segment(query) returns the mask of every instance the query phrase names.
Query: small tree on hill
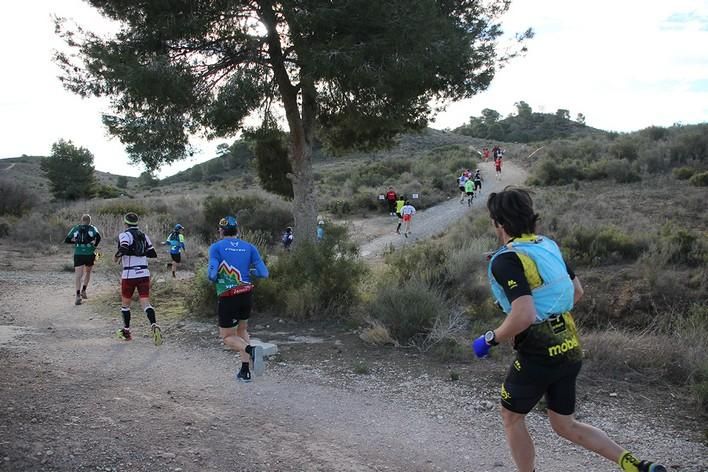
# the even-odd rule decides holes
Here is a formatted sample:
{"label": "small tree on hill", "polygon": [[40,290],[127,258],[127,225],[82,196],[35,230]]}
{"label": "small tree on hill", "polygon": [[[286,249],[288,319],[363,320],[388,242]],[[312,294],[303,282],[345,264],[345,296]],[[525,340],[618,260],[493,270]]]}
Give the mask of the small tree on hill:
{"label": "small tree on hill", "polygon": [[52,145],[50,156],[42,159],[41,168],[45,173],[50,182],[50,189],[54,198],[62,200],[73,200],[81,198],[90,198],[95,191],[94,158],[93,154],[85,148],[76,146],[70,141],[66,141],[62,139]]}
{"label": "small tree on hill", "polygon": [[125,176],[118,176],[117,180],[116,181],[116,186],[121,189],[126,189],[128,185],[128,178]]}

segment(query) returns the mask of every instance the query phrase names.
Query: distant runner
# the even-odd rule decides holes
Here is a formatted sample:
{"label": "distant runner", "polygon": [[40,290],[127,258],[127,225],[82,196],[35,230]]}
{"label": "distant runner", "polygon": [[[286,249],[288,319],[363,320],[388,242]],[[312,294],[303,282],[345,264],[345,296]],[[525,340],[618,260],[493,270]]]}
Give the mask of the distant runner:
{"label": "distant runner", "polygon": [[293,231],[292,227],[287,227],[282,236],[281,239],[283,246],[286,251],[289,251],[291,246],[292,245],[294,236],[293,235]]}
{"label": "distant runner", "polygon": [[415,215],[416,211],[414,207],[407,200],[401,210],[402,220],[404,224],[404,236],[407,237],[411,232],[411,224],[413,215]]}
{"label": "distant runner", "polygon": [[96,249],[101,240],[101,236],[97,228],[91,224],[91,216],[85,213],[81,218],[81,224],[73,226],[70,230],[65,239],[65,243],[70,244],[74,244],[74,261],[76,298],[75,299],[75,305],[81,305],[83,299],[88,299],[86,291],[89,283],[92,269],[96,259]]}
{"label": "distant runner", "polygon": [[162,345],[162,335],[160,327],[156,322],[156,313],[149,300],[150,282],[150,273],[148,269],[148,258],[157,258],[157,254],[149,237],[138,228],[138,216],[134,213],[127,213],[123,219],[127,229],[119,235],[119,246],[113,260],[122,263],[123,269],[121,277],[121,311],[124,327],[116,332],[118,339],[128,341],[132,339],[130,328],[132,297],[136,289],[138,291],[139,301],[151,325],[151,332],[155,346]]}
{"label": "distant runner", "polygon": [[457,179],[458,185],[459,190],[460,188],[461,195],[460,199],[460,203],[463,204],[466,197],[465,183],[467,182],[468,178],[465,174],[464,171]]}
{"label": "distant runner", "polygon": [[501,180],[502,176],[502,159],[503,158],[499,157],[495,159],[495,171],[497,180]]}
{"label": "distant runner", "polygon": [[390,186],[388,191],[385,196],[388,205],[388,209],[389,213],[391,216],[395,216],[396,205],[397,197],[396,193],[393,188],[393,187]]}
{"label": "distant runner", "polygon": [[400,230],[402,223],[403,219],[402,221],[403,216],[401,212],[402,209],[405,205],[405,200],[404,196],[401,195],[396,202],[396,215],[397,215],[399,219],[396,230],[396,234],[400,234]]}
{"label": "distant runner", "polygon": [[473,202],[474,196],[474,182],[471,180],[467,180],[465,183],[465,192],[467,197],[467,201],[468,207],[471,207]]}
{"label": "distant runner", "polygon": [[181,254],[185,249],[185,239],[182,233],[184,227],[180,224],[176,224],[173,230],[163,243],[163,244],[168,245],[172,261],[171,265],[173,278],[176,278],[176,270],[178,265],[181,261]]}
{"label": "distant runner", "polygon": [[476,169],[476,170],[472,178],[472,179],[474,183],[474,190],[475,192],[479,191],[477,197],[480,193],[481,195],[482,184],[483,178],[482,178],[480,169]]}
{"label": "distant runner", "polygon": [[209,251],[208,279],[215,283],[218,300],[218,317],[219,331],[225,345],[239,353],[242,364],[236,375],[236,380],[249,383],[252,379],[252,372],[259,376],[262,371],[263,361],[262,347],[251,345],[247,328],[252,306],[252,292],[254,287],[251,281],[252,274],[263,279],[269,276],[268,270],[255,246],[239,238],[236,217],[227,216],[219,221],[219,232],[221,240],[211,245]]}

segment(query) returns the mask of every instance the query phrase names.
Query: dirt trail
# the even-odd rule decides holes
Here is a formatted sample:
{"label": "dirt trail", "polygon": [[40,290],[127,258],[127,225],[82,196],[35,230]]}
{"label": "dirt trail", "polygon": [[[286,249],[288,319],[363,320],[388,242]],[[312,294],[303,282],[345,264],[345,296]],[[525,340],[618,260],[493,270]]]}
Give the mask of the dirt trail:
{"label": "dirt trail", "polygon": [[[411,244],[420,239],[427,239],[445,231],[448,226],[470,211],[485,211],[486,197],[489,193],[502,190],[507,185],[524,183],[528,174],[512,162],[504,162],[502,180],[496,180],[494,166],[492,161],[478,164],[484,179],[481,197],[476,198],[471,209],[466,204],[461,204],[457,193],[451,197],[448,201],[427,209],[418,211],[412,220],[412,234],[407,237],[394,233],[399,218],[388,216],[379,216],[351,222],[353,238],[360,244],[362,257],[369,259],[379,259],[387,249]],[[411,202],[415,207],[415,199]]]}
{"label": "dirt trail", "polygon": [[[157,349],[149,340],[144,315],[133,308],[134,341],[124,344],[110,337],[119,324],[118,302],[111,310],[96,301],[98,294],[115,294],[116,279],[99,269],[90,291],[92,298],[82,306],[73,306],[71,273],[60,270],[69,257],[25,258],[15,249],[0,248],[0,470],[7,471],[513,471],[497,409],[498,385],[505,367],[490,360],[458,365],[462,380],[451,383],[448,369],[412,352],[365,346],[352,331],[324,326],[304,326],[275,319],[254,317],[253,336],[277,343],[284,354],[268,362],[266,375],[250,384],[238,384],[233,377],[239,361],[233,353],[220,348],[214,321],[163,322],[166,343]],[[678,403],[657,402],[658,394],[620,390],[618,396],[610,396],[605,386],[583,385],[579,417],[599,427],[636,452],[662,458],[682,471],[708,471],[708,449],[702,444],[696,419],[686,418]],[[613,465],[558,439],[550,430],[544,413],[534,411],[528,420],[537,442],[538,471],[615,471]],[[469,209],[455,200],[416,215],[413,232],[418,238],[433,234]],[[389,243],[390,235],[384,234],[364,246],[372,257]],[[507,163],[502,183],[487,178],[485,192],[506,184],[515,167]],[[393,218],[368,219],[373,236],[380,227],[392,230]],[[357,376],[351,365],[363,359],[371,373]]]}

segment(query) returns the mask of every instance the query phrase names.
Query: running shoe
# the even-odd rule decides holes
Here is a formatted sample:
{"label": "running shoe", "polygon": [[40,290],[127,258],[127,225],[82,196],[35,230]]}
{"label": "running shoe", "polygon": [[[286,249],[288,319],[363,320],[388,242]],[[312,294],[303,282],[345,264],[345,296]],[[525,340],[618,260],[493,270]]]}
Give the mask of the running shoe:
{"label": "running shoe", "polygon": [[82,290],[80,294],[81,298],[84,299],[88,299],[87,294],[85,290]]}
{"label": "running shoe", "polygon": [[117,330],[116,335],[116,336],[119,340],[128,341],[132,340],[132,337],[129,329],[125,328],[124,328]]}
{"label": "running shoe", "polygon": [[80,295],[77,295],[75,301],[75,305],[80,305],[82,304],[82,300]]}
{"label": "running shoe", "polygon": [[264,369],[263,350],[262,346],[255,345],[257,346],[252,346],[251,356],[250,371],[251,369],[257,378],[263,375]]}
{"label": "running shoe", "polygon": [[236,380],[241,382],[248,383],[252,381],[251,371],[246,371],[242,369],[236,375]]}
{"label": "running shoe", "polygon": [[667,472],[667,469],[663,465],[655,463],[648,461],[641,461],[637,467],[640,472]]}
{"label": "running shoe", "polygon": [[156,346],[160,346],[163,342],[163,340],[160,327],[155,323],[154,322],[151,326],[151,330],[154,343]]}

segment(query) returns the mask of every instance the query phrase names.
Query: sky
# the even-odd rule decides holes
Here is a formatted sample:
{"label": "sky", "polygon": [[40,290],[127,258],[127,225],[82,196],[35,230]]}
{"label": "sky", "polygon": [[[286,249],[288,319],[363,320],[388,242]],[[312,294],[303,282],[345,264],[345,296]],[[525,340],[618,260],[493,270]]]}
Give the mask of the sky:
{"label": "sky", "polygon": [[[572,118],[584,113],[588,126],[627,133],[653,125],[662,126],[708,122],[708,0],[597,0],[590,2],[559,0],[514,0],[510,9],[501,21],[504,33],[513,34],[533,27],[536,36],[527,43],[528,52],[500,70],[489,88],[471,99],[449,104],[430,126],[440,129],[458,127],[487,107],[507,116],[515,111],[514,102],[525,101],[537,112],[554,113],[558,108],[569,109]],[[54,32],[52,14],[68,18],[92,31],[108,33],[115,28],[82,0],[33,0],[6,4],[0,19],[0,62],[3,66],[0,76],[0,159],[28,155],[49,155],[52,144],[60,139],[69,140],[92,151],[96,170],[137,177],[144,169],[131,164],[121,143],[108,135],[101,122],[101,114],[110,112],[109,100],[96,98],[83,99],[63,89],[57,77],[59,70],[52,60],[53,51],[63,46]],[[225,140],[210,142],[197,138],[193,141],[199,151],[190,159],[162,169],[157,175],[163,177],[214,157],[216,146]]]}

